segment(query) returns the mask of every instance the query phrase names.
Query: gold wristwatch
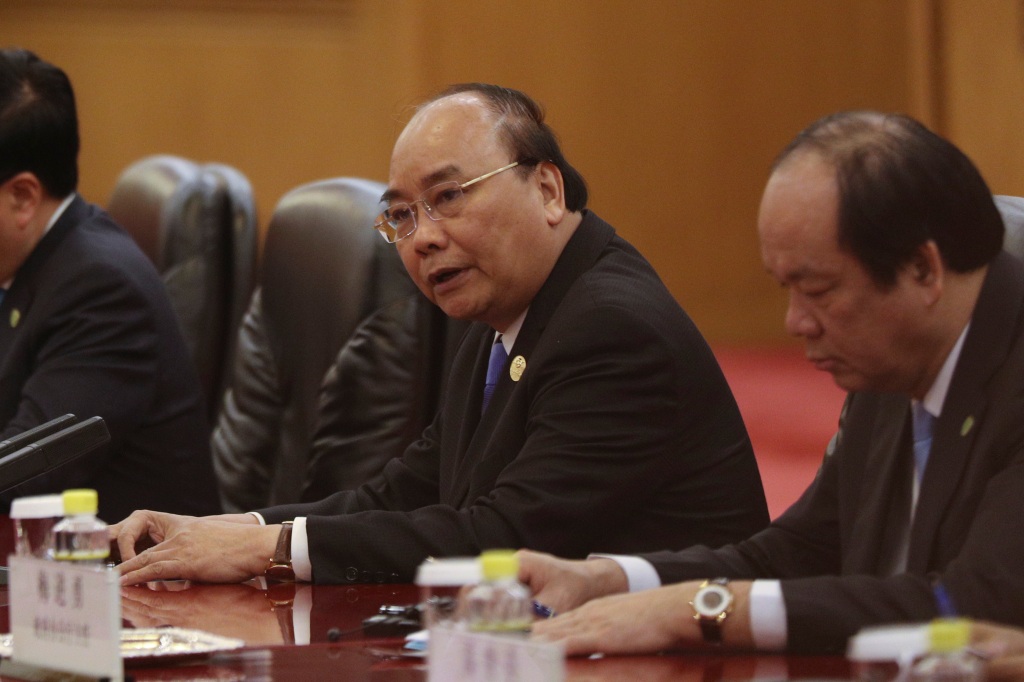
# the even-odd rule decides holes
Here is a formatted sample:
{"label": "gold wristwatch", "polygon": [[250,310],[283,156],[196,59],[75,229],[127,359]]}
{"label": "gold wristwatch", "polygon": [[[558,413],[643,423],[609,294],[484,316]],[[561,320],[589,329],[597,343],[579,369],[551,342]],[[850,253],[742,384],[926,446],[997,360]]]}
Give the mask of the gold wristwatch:
{"label": "gold wristwatch", "polygon": [[295,574],[292,566],[291,551],[292,521],[286,521],[281,524],[281,529],[274,554],[269,561],[265,571],[266,580],[278,582],[295,582]]}
{"label": "gold wristwatch", "polygon": [[722,642],[722,625],[731,612],[734,601],[733,593],[728,587],[728,578],[716,578],[703,581],[690,604],[694,611],[694,617],[701,629],[702,635],[705,642],[717,644]]}

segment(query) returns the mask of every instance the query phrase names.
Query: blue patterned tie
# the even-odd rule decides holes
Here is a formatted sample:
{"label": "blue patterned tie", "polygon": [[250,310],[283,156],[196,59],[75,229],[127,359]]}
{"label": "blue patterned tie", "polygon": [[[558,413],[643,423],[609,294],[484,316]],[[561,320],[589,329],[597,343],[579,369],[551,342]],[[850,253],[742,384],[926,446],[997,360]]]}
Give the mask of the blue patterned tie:
{"label": "blue patterned tie", "polygon": [[499,335],[492,347],[489,360],[485,383],[482,407],[482,413],[486,411],[503,368],[508,358],[508,356],[501,341],[501,336]]}
{"label": "blue patterned tie", "polygon": [[925,467],[927,463],[932,442],[932,436],[936,418],[924,409],[922,403],[915,403],[912,408],[913,416],[912,422],[914,446],[915,470],[918,481],[922,480]]}

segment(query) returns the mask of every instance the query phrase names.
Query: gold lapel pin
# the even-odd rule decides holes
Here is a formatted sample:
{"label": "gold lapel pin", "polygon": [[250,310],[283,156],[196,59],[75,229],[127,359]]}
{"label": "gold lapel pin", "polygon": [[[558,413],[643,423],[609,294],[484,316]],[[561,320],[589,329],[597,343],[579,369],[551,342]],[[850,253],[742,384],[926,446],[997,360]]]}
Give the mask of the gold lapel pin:
{"label": "gold lapel pin", "polygon": [[973,415],[969,415],[971,416],[966,417],[961,427],[960,434],[961,436],[965,436],[972,430],[975,421]]}
{"label": "gold lapel pin", "polygon": [[515,357],[510,365],[509,372],[511,379],[516,382],[520,380],[526,368],[526,360],[521,354]]}
{"label": "gold lapel pin", "polygon": [[9,320],[11,328],[16,328],[20,322],[21,316],[21,311],[17,308],[15,308],[11,311]]}

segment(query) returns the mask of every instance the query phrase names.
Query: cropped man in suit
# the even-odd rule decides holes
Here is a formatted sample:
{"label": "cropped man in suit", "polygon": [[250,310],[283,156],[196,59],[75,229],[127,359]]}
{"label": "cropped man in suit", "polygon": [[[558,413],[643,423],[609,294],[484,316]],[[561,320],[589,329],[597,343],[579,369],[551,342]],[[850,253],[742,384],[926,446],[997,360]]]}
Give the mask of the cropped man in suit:
{"label": "cropped man in suit", "polygon": [[218,509],[201,396],[197,378],[158,274],[134,243],[106,214],[77,195],[78,125],[73,91],[65,73],[25,50],[0,50],[0,285],[4,290],[0,311],[0,433],[5,438],[70,412],[81,418],[97,415],[104,418],[112,438],[109,447],[8,491],[1,497],[4,507],[15,497],[83,486],[98,489],[101,518],[118,521],[140,505],[181,513],[209,513]]}
{"label": "cropped man in suit", "polygon": [[927,619],[950,612],[1009,623],[1024,623],[1024,356],[1024,265],[1001,249],[1005,229],[988,187],[970,161],[955,147],[906,117],[856,111],[825,118],[801,133],[778,158],[762,199],[758,224],[762,257],[769,273],[790,292],[786,329],[805,340],[808,358],[849,392],[838,429],[815,480],[799,500],[768,528],[745,541],[714,550],[703,547],[623,559],[568,562],[526,552],[523,574],[543,598],[562,611],[598,596],[674,582],[660,589],[599,599],[536,627],[537,636],[566,642],[570,652],[659,650],[680,644],[722,640],[736,646],[802,651],[841,651],[850,635],[866,625]]}
{"label": "cropped man in suit", "polygon": [[[590,552],[727,542],[766,525],[767,513],[756,465],[735,402],[706,343],[647,263],[612,227],[586,209],[586,185],[564,158],[539,106],[520,92],[489,85],[471,84],[452,88],[419,109],[396,142],[378,230],[397,247],[407,269],[425,295],[453,318],[475,321],[456,350],[440,412],[422,436],[370,483],[314,503],[261,510],[264,528],[251,513],[197,521],[141,511],[113,530],[126,561],[121,568],[126,584],[168,575],[205,580],[240,580],[263,572],[276,546],[291,547],[271,563],[293,562],[297,577],[322,582],[409,580],[425,557],[474,554],[486,548],[527,546],[581,557]],[[163,542],[135,556],[135,542],[148,535]]]}

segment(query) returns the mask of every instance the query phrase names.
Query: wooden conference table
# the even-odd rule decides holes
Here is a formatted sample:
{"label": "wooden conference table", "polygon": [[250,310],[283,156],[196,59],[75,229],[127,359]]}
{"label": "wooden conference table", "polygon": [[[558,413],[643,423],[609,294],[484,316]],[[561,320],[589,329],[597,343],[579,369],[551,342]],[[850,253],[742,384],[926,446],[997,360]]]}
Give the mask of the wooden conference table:
{"label": "wooden conference table", "polygon": [[[402,656],[402,639],[364,636],[360,626],[364,619],[376,614],[382,604],[412,604],[418,597],[414,585],[310,585],[263,587],[257,584],[208,585],[171,581],[122,589],[122,614],[124,627],[146,628],[166,626],[197,629],[246,641],[245,648],[212,657],[178,660],[156,659],[127,661],[126,674],[137,680],[363,680],[377,682],[401,682],[426,679],[425,661]],[[693,652],[655,656],[611,657],[596,660],[573,658],[567,662],[567,680],[595,682],[628,679],[649,681],[668,680],[741,680],[850,679],[851,671],[842,657],[769,656],[720,653],[710,654]],[[0,586],[0,632],[9,632],[8,589]],[[0,516],[0,550],[6,564],[11,524]]]}

